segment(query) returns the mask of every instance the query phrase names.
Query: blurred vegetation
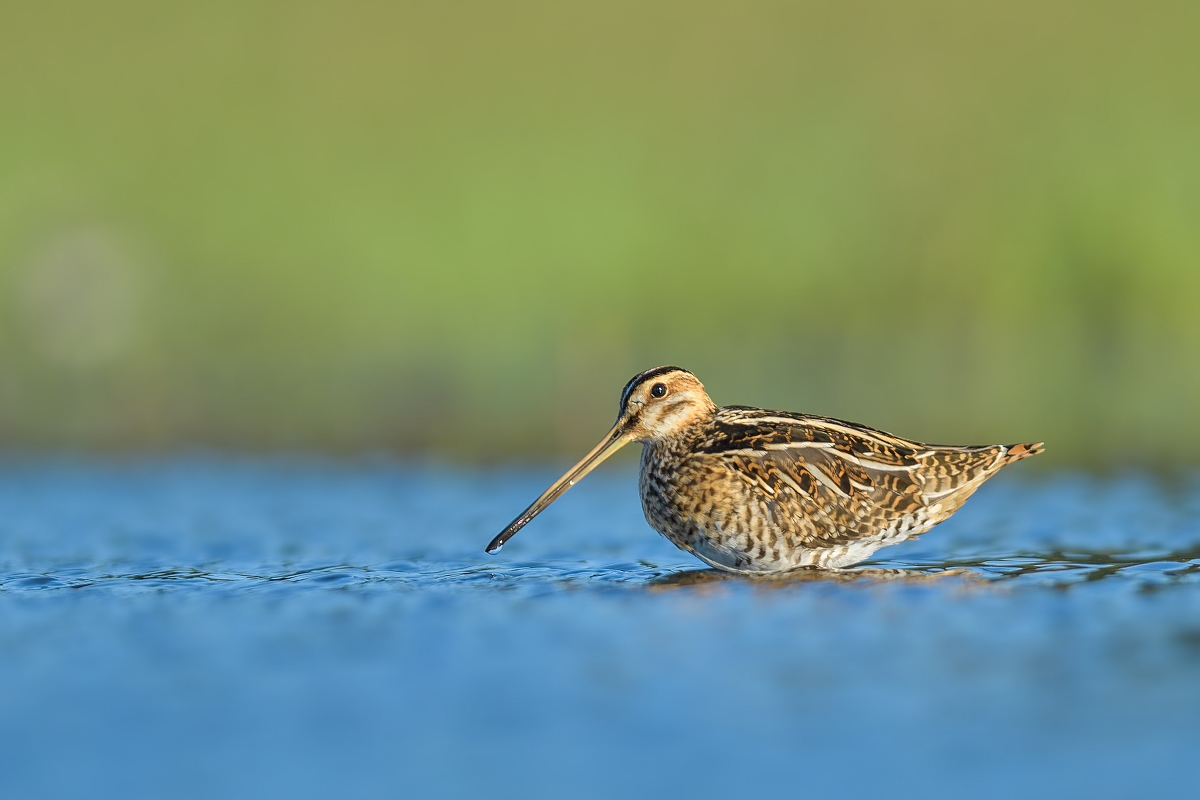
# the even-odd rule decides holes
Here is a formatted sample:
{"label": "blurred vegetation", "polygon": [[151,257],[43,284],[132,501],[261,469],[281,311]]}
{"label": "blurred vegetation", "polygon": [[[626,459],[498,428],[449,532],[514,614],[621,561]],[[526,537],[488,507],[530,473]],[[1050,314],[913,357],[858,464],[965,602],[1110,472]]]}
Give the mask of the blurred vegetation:
{"label": "blurred vegetation", "polygon": [[638,369],[673,362],[695,370],[717,400],[846,416],[925,440],[960,442],[1045,439],[1060,462],[1195,461],[1200,438],[1200,5],[1193,2],[912,3],[677,2],[206,2],[10,3],[0,14],[0,445],[134,449],[199,444],[245,448],[383,448],[478,459],[579,451],[611,422],[622,383]]}

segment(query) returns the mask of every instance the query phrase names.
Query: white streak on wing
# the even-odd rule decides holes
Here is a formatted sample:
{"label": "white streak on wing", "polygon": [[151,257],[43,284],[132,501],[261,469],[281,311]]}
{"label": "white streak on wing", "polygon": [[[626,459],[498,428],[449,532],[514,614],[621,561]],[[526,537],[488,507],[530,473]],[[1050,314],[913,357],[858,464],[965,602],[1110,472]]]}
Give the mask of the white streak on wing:
{"label": "white streak on wing", "polygon": [[833,443],[809,442],[795,442],[791,443],[776,443],[768,444],[755,448],[744,448],[719,451],[715,454],[723,456],[730,455],[759,456],[766,452],[773,451],[784,451],[802,449],[815,449],[824,450],[865,469],[881,471],[907,472],[914,471],[917,465],[895,465],[864,459],[839,449]]}
{"label": "white streak on wing", "polygon": [[814,443],[804,442],[798,443],[770,444],[752,448],[743,448],[717,451],[716,455],[739,455],[760,456],[769,451],[782,451],[794,449],[829,449],[835,447],[829,443]]}
{"label": "white streak on wing", "polygon": [[750,425],[756,425],[763,422],[770,423],[779,424],[791,427],[797,427],[806,424],[802,418],[798,418],[767,416],[737,416],[732,421],[739,424]]}
{"label": "white streak on wing", "polygon": [[762,488],[768,495],[774,497],[776,493],[774,488],[769,485],[756,475],[754,479],[756,484]]}
{"label": "white streak on wing", "polygon": [[836,494],[846,499],[850,499],[850,495],[843,491],[840,486],[829,477],[819,466],[812,464],[806,464],[806,468],[811,475]]}
{"label": "white streak on wing", "polygon": [[793,479],[793,478],[781,469],[777,473],[779,479],[793,489],[797,494],[807,497],[811,499],[815,499],[801,488]]}
{"label": "white streak on wing", "polygon": [[790,487],[799,495],[808,498],[814,502],[816,514],[826,520],[831,527],[836,527],[835,521],[829,516],[829,512],[824,509],[819,499],[804,491],[788,473],[779,469],[776,473],[779,479]]}
{"label": "white streak on wing", "polygon": [[822,419],[807,417],[747,416],[743,417],[735,417],[732,421],[739,424],[752,425],[763,423],[777,424],[789,427],[809,427],[818,429],[835,430],[856,437],[873,440],[886,445],[893,446],[897,443],[903,441],[888,434],[873,432],[838,424]]}
{"label": "white streak on wing", "polygon": [[833,443],[813,442],[792,442],[790,443],[778,443],[766,444],[762,446],[762,450],[779,450],[802,449],[832,449],[836,447]]}
{"label": "white streak on wing", "polygon": [[900,465],[886,464],[861,458],[853,454],[837,449],[832,449],[831,453],[863,468],[880,471],[912,472],[917,465]]}
{"label": "white streak on wing", "polygon": [[[922,496],[922,501],[928,501],[943,497],[964,488],[972,483],[972,481],[967,481],[948,489],[939,492],[923,493]],[[927,502],[924,503],[928,506]]]}
{"label": "white streak on wing", "polygon": [[867,431],[821,420],[813,420],[802,424],[819,429],[837,430],[850,436],[874,441],[887,446],[895,446],[903,444],[903,440],[888,434]]}

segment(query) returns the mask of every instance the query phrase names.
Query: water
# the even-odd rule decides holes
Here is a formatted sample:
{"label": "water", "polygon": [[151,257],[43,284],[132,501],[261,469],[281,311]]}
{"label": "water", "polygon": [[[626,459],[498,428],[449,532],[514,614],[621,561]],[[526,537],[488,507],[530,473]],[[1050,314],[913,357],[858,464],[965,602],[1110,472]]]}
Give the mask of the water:
{"label": "water", "polygon": [[486,542],[556,476],[552,469],[465,470],[388,462],[201,457],[134,461],[9,460],[0,464],[0,765],[5,797],[278,796],[562,797],[806,795],[918,797],[1178,796],[1194,784],[1200,743],[1200,479],[1011,472],[986,485],[963,511],[919,541],[885,550],[861,572],[839,580],[753,581],[720,579],[652,533],[641,518],[633,473],[616,469],[591,475],[492,558],[481,551]]}

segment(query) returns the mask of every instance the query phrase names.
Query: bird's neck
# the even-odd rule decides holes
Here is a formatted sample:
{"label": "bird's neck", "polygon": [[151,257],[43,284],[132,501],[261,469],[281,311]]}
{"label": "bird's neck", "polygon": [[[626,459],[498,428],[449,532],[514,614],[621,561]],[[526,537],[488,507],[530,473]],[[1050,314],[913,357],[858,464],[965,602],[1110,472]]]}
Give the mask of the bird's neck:
{"label": "bird's neck", "polygon": [[703,438],[711,422],[711,417],[703,420],[699,419],[692,423],[677,430],[669,435],[655,438],[644,442],[646,453],[652,452],[659,457],[686,453],[691,450],[698,441]]}

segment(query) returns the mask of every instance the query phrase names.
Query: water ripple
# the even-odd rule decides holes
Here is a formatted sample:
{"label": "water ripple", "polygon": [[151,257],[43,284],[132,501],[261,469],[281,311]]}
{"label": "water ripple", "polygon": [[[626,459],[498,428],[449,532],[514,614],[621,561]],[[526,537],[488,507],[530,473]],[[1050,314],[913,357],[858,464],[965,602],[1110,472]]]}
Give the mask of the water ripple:
{"label": "water ripple", "polygon": [[934,577],[964,581],[1068,588],[1084,582],[1119,581],[1149,589],[1200,582],[1200,549],[1190,549],[1174,553],[1131,554],[1113,553],[1027,554],[985,559],[951,559],[935,562],[913,562],[881,559],[840,571],[800,570],[784,575],[740,576],[705,568],[679,569],[643,564],[516,563],[492,565],[414,562],[376,566],[341,564],[298,569],[285,565],[262,565],[252,571],[236,571],[225,568],[169,567],[139,573],[101,568],[91,572],[77,567],[56,571],[0,573],[0,592],[13,593],[66,591],[93,588],[122,592],[205,591],[216,588],[244,592],[277,589],[276,584],[285,584],[293,591],[343,591],[367,587],[429,591],[459,588],[486,591],[533,587],[567,589],[622,587],[629,590],[725,581],[780,588],[823,581],[834,583],[896,581],[919,581]]}
{"label": "water ripple", "polygon": [[850,775],[863,796],[961,795],[999,798],[1014,791],[1041,796],[1180,796],[1179,765],[1193,762],[1200,738],[1200,481],[1064,474],[990,481],[955,518],[850,570],[750,579],[714,572],[653,534],[642,520],[633,473],[599,471],[549,509],[494,558],[481,552],[490,537],[554,477],[554,471],[460,470],[395,464],[199,458],[125,462],[13,461],[0,463],[0,763],[8,796],[146,795],[241,796],[505,796],[515,786],[521,796],[742,796],[749,764],[756,794],[843,796]]}

